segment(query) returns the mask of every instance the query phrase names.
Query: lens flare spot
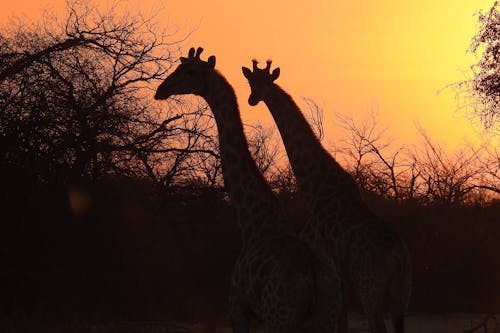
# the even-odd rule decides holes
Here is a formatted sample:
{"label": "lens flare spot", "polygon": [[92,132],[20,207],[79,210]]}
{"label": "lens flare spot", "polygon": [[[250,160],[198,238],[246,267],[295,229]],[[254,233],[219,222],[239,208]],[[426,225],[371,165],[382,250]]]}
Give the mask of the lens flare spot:
{"label": "lens flare spot", "polygon": [[88,211],[90,207],[92,202],[90,194],[86,191],[80,189],[72,188],[68,190],[68,198],[71,211],[75,217],[81,217]]}

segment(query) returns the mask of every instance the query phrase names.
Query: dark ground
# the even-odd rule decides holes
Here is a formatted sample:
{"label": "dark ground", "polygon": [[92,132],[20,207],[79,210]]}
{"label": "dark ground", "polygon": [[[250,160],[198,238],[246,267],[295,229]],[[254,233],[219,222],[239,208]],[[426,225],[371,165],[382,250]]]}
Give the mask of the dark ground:
{"label": "dark ground", "polygon": [[[240,235],[223,194],[217,191],[197,192],[192,190],[178,189],[160,194],[144,182],[111,180],[103,183],[69,188],[88,199],[88,206],[78,217],[72,212],[68,200],[68,186],[48,188],[5,187],[1,198],[0,253],[2,268],[0,275],[0,318],[24,321],[34,319],[45,322],[146,321],[227,322],[227,299],[230,271],[240,248]],[[415,204],[396,204],[375,198],[366,198],[374,210],[397,227],[407,242],[413,257],[414,267],[414,289],[410,308],[411,312],[444,313],[486,313],[500,311],[500,261],[500,202],[486,207],[422,207]],[[289,197],[283,201],[291,215],[291,227],[299,227],[306,211],[298,199]]]}

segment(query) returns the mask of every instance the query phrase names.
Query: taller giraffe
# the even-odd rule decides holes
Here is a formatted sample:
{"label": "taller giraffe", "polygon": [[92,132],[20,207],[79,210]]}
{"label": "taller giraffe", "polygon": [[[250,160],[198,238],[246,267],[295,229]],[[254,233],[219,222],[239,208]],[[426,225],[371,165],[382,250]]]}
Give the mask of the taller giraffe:
{"label": "taller giraffe", "polygon": [[[406,246],[396,231],[386,223],[373,214],[362,200],[358,187],[353,179],[322,146],[307,121],[294,101],[284,90],[274,83],[280,74],[279,67],[270,73],[271,61],[267,61],[266,69],[258,69],[257,60],[253,60],[253,72],[246,67],[242,68],[244,76],[248,79],[251,89],[249,104],[254,106],[262,100],[271,112],[281,134],[298,186],[304,194],[310,210],[310,219],[301,234],[313,244],[326,243],[341,270],[345,298],[349,293],[348,288],[352,288],[358,296],[373,333],[387,333],[383,317],[384,304],[388,302],[392,313],[394,332],[404,333],[404,317],[407,310],[411,291],[412,277],[410,256]],[[346,313],[343,319],[347,320]]]}
{"label": "taller giraffe", "polygon": [[175,94],[194,94],[203,97],[211,108],[217,125],[224,182],[230,201],[236,212],[237,222],[241,229],[243,245],[232,274],[230,297],[231,319],[234,333],[248,333],[251,319],[255,317],[261,320],[269,333],[294,333],[309,315],[313,323],[314,331],[318,333],[337,333],[338,317],[342,305],[340,279],[334,267],[320,261],[306,245],[285,231],[285,218],[277,199],[259,171],[249,151],[242,124],[234,91],[228,82],[215,68],[216,57],[212,56],[206,61],[199,59],[203,48],[191,48],[187,58],[181,57],[181,63],[174,72],[170,74],[158,88],[154,99],[166,99]]}

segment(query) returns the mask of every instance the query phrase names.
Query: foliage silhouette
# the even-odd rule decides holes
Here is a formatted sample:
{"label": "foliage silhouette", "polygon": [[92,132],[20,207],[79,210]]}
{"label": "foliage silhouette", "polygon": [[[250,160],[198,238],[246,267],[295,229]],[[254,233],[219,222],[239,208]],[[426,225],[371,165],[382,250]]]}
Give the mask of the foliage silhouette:
{"label": "foliage silhouette", "polygon": [[459,91],[458,96],[461,101],[463,107],[477,117],[486,130],[489,130],[494,133],[499,133],[500,129],[500,2],[496,0],[492,7],[486,12],[479,12],[478,18],[479,24],[479,28],[477,33],[473,38],[469,51],[474,54],[480,54],[480,58],[479,62],[471,66],[472,78],[468,80],[458,83]]}
{"label": "foliage silhouette", "polygon": [[[173,62],[172,55],[179,41],[172,40],[167,30],[157,28],[156,18],[132,14],[119,8],[120,2],[113,3],[108,12],[101,13],[91,1],[68,3],[68,13],[62,28],[55,19],[48,18],[42,25],[21,23],[2,34],[0,97],[1,117],[0,126],[2,161],[12,166],[24,167],[38,175],[42,182],[66,182],[71,179],[97,179],[107,175],[141,174],[165,185],[172,183],[175,176],[186,176],[187,157],[193,154],[214,154],[212,150],[203,149],[198,141],[208,136],[209,123],[201,121],[206,107],[199,105],[177,104],[165,111],[149,100],[149,85],[164,76]],[[176,115],[176,108],[192,108],[187,116]],[[158,153],[171,162],[157,164]]]}
{"label": "foliage silhouette", "polygon": [[423,205],[441,206],[462,205],[485,205],[498,198],[500,191],[500,160],[498,148],[491,144],[484,143],[480,146],[465,144],[454,152],[450,152],[430,137],[421,126],[416,125],[422,141],[416,146],[396,145],[394,140],[386,137],[386,128],[380,128],[376,113],[372,112],[368,118],[360,121],[346,115],[337,115],[338,126],[345,131],[341,145],[336,147],[337,153],[344,161],[359,186],[366,192],[381,196],[397,202],[416,201]]}

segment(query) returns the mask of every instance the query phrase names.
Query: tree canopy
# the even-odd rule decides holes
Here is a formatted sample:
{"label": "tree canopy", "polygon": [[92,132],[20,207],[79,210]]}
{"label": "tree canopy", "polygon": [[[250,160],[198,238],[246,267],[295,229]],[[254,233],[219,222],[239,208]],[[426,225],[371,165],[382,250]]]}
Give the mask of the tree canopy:
{"label": "tree canopy", "polygon": [[471,80],[463,82],[462,86],[465,86],[468,93],[465,106],[472,110],[473,114],[478,117],[484,127],[495,132],[500,132],[500,2],[496,1],[488,12],[479,12],[479,30],[473,39],[470,47],[470,51],[475,54],[480,54],[480,60],[472,66],[472,76]]}

